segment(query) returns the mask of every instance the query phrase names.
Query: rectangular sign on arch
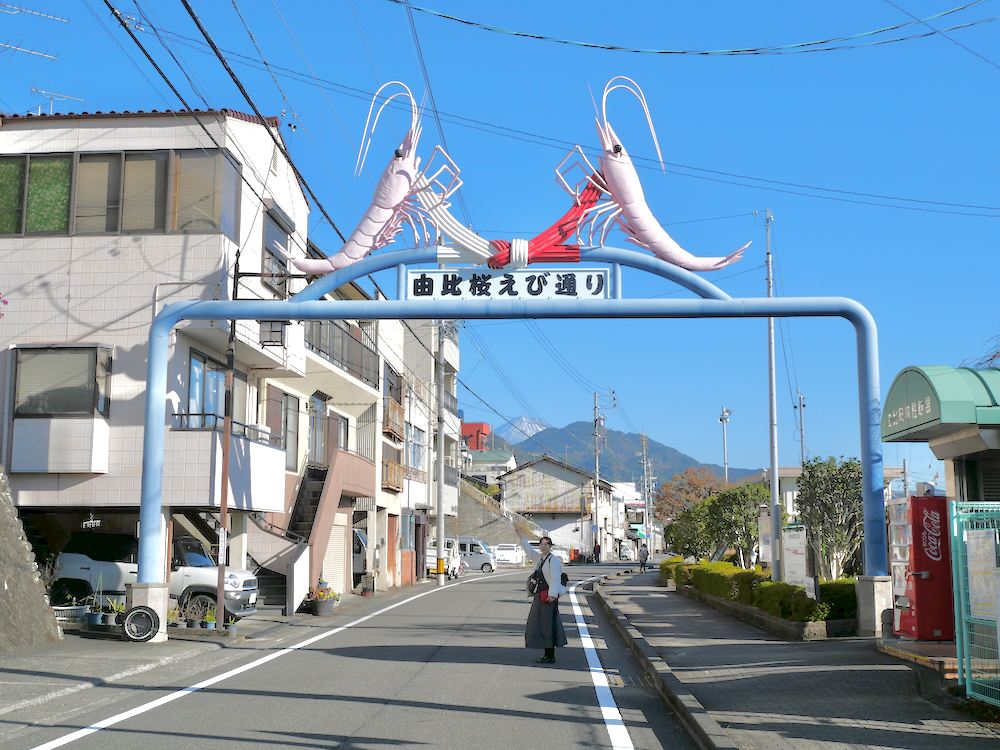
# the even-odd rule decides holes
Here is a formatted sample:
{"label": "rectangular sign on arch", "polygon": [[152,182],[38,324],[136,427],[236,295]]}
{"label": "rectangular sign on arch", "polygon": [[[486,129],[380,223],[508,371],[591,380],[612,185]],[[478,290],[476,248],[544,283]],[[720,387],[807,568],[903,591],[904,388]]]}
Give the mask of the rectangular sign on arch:
{"label": "rectangular sign on arch", "polygon": [[574,269],[515,270],[475,268],[455,268],[451,269],[407,270],[407,300],[524,300],[533,299],[562,300],[610,299],[609,270],[600,268]]}

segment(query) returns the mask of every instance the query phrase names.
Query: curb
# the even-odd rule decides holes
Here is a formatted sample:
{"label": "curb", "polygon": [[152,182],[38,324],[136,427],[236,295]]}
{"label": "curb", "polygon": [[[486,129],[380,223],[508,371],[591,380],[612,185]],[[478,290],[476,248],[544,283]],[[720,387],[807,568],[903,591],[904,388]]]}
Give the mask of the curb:
{"label": "curb", "polygon": [[718,723],[679,679],[673,673],[670,667],[655,651],[615,604],[601,592],[599,583],[594,588],[594,597],[642,666],[647,670],[660,697],[679,719],[694,741],[705,750],[739,750],[739,746],[729,737]]}

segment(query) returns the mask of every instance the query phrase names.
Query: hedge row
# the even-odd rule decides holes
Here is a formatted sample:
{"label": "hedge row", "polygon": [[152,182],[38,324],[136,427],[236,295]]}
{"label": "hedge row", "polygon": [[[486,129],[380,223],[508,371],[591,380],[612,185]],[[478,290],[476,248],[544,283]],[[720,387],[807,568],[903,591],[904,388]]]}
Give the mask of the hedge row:
{"label": "hedge row", "polygon": [[856,618],[857,604],[853,578],[820,583],[820,602],[815,601],[806,596],[804,589],[787,583],[770,581],[769,573],[739,568],[726,562],[686,565],[678,557],[661,563],[661,577],[674,579],[678,585],[690,585],[707,594],[753,606],[775,616],[792,621],[803,622]]}

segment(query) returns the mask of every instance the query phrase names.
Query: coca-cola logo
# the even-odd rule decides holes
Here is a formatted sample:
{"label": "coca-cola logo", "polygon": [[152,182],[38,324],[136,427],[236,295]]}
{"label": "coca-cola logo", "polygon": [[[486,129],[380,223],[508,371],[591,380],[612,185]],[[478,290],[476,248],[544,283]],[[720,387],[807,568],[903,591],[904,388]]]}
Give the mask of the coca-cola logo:
{"label": "coca-cola logo", "polygon": [[921,535],[923,549],[928,558],[934,561],[940,561],[942,557],[941,518],[941,512],[923,508],[923,529]]}

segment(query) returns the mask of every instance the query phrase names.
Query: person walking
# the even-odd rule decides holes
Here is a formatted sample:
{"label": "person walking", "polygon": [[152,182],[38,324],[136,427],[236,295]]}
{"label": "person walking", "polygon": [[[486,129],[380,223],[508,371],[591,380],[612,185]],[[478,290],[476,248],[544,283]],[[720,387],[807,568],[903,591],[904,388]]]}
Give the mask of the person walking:
{"label": "person walking", "polygon": [[538,591],[534,594],[526,625],[525,636],[526,649],[544,649],[544,655],[537,659],[536,663],[549,664],[555,662],[555,648],[567,645],[567,639],[558,608],[559,597],[568,591],[562,581],[561,560],[551,553],[552,541],[550,537],[542,536],[538,546],[538,561],[532,577],[539,579]]}
{"label": "person walking", "polygon": [[646,572],[648,557],[649,559],[649,552],[646,544],[642,544],[639,554],[640,568],[641,574]]}

